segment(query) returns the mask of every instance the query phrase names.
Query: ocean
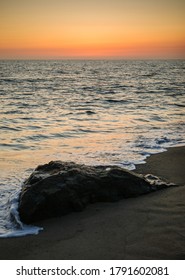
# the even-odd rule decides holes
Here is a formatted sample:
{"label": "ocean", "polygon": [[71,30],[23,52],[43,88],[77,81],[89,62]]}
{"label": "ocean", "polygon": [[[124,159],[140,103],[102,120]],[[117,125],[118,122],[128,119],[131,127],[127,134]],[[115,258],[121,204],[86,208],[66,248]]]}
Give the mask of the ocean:
{"label": "ocean", "polygon": [[118,165],[131,170],[135,169],[135,164],[144,163],[146,158],[151,155],[165,150],[169,147],[185,145],[185,61],[181,60],[68,60],[29,61],[2,60],[0,64],[0,104],[1,108],[0,139],[0,237],[20,236],[30,234],[37,234],[41,228],[25,225],[20,221],[17,209],[18,205],[18,198],[24,179],[29,176],[37,165],[46,163],[52,160],[72,161],[92,165]]}

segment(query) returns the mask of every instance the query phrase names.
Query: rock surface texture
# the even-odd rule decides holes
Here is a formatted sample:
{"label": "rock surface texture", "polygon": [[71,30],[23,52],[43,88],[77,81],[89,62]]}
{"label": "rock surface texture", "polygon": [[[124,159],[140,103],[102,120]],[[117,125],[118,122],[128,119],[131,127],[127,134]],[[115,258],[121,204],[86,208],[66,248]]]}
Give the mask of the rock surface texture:
{"label": "rock surface texture", "polygon": [[110,202],[117,201],[124,198],[135,197],[140,195],[149,193],[167,186],[169,185],[162,184],[158,186],[154,183],[152,184],[144,178],[144,176],[126,170],[117,166],[89,166],[76,164],[72,162],[52,161],[47,164],[37,167],[27,180],[24,182],[19,199],[19,212],[21,220],[27,224],[43,219],[64,215],[73,211],[80,211],[84,209],[87,204],[97,202]]}

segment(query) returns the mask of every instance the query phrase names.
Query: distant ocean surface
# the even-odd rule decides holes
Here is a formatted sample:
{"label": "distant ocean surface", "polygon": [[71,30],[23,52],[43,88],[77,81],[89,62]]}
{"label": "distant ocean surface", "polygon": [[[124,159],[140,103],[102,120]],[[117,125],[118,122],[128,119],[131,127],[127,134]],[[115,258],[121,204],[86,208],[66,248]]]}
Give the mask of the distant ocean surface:
{"label": "distant ocean surface", "polygon": [[30,174],[37,165],[46,163],[52,160],[74,161],[91,165],[106,164],[114,164],[130,169],[135,169],[135,164],[143,163],[147,156],[163,151],[168,147],[185,145],[185,61],[117,61],[75,61],[71,60],[61,61],[5,61],[0,61],[0,104],[1,108],[0,139],[0,231],[1,237],[16,236],[39,232],[37,227],[22,225],[17,212],[17,200],[23,180]]}

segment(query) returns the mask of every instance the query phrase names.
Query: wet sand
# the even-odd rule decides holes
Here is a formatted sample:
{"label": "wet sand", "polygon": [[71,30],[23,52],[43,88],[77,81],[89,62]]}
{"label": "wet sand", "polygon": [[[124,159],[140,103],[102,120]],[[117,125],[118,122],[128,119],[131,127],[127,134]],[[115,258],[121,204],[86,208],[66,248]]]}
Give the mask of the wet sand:
{"label": "wet sand", "polygon": [[147,163],[142,165],[137,166],[136,172],[145,174],[150,173],[158,176],[170,182],[178,184],[178,186],[166,189],[136,198],[132,198],[113,203],[98,203],[88,206],[85,211],[71,214],[60,218],[56,218],[40,222],[38,225],[44,227],[44,231],[38,235],[34,236],[0,239],[0,259],[51,259],[66,260],[75,259],[79,260],[121,259],[137,259],[141,260],[146,259],[185,259],[185,147],[178,147],[176,148],[171,148],[166,152],[154,155],[147,159]]}

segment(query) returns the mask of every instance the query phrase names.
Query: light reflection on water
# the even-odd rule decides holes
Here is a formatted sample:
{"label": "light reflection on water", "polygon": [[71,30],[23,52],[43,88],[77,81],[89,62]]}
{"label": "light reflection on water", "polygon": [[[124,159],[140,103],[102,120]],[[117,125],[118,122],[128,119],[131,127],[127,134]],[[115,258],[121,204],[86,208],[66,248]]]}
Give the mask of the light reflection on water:
{"label": "light reflection on water", "polygon": [[146,156],[161,151],[165,148],[184,144],[184,114],[185,102],[184,98],[185,90],[184,76],[185,62],[181,61],[0,61],[0,68],[1,120],[0,129],[1,140],[0,145],[1,193],[4,202],[14,189],[19,189],[21,180],[30,173],[32,169],[38,165],[55,159],[68,160],[89,164],[117,164],[133,170],[135,164],[143,161]]}

